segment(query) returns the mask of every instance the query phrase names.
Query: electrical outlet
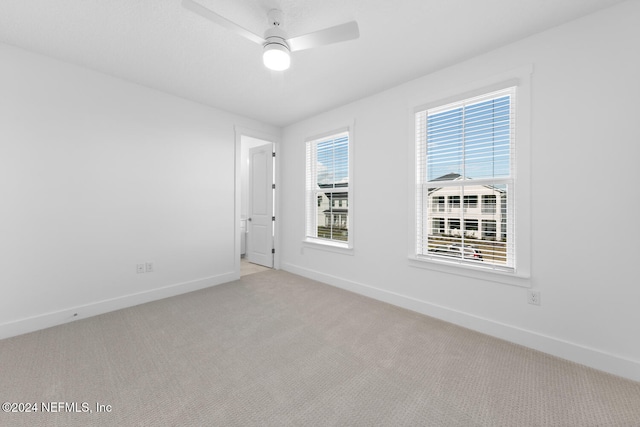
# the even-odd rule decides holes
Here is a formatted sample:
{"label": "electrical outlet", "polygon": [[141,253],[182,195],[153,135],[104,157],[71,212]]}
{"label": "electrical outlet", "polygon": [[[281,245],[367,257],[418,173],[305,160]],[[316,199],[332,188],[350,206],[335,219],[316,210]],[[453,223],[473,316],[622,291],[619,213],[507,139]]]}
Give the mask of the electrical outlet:
{"label": "electrical outlet", "polygon": [[527,293],[527,299],[529,304],[535,305],[539,305],[541,304],[540,295],[540,291],[532,290],[528,290]]}
{"label": "electrical outlet", "polygon": [[152,262],[146,262],[145,265],[145,270],[148,274],[149,273],[154,271],[154,263]]}
{"label": "electrical outlet", "polygon": [[141,264],[137,264],[136,269],[137,274],[145,273],[145,264],[139,263]]}

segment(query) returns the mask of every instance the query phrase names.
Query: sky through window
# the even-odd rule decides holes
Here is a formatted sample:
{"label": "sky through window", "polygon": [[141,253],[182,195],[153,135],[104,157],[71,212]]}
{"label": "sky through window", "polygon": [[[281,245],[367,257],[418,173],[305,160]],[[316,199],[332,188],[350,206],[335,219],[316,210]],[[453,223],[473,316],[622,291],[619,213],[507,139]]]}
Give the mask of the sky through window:
{"label": "sky through window", "polygon": [[471,179],[508,177],[510,173],[511,96],[507,95],[429,114],[427,118],[427,141],[428,161],[427,168],[428,174],[427,179],[431,181],[451,173]]}
{"label": "sky through window", "polygon": [[318,185],[332,185],[348,183],[349,179],[348,164],[348,134],[342,134],[337,137],[319,142],[317,144],[317,177]]}

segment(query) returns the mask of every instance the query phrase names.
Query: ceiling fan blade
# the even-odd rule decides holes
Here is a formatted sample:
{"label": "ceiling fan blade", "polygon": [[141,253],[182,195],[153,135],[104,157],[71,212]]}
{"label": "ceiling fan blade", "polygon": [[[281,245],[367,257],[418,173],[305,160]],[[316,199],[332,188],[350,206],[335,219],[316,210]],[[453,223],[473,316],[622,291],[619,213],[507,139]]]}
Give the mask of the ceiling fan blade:
{"label": "ceiling fan blade", "polygon": [[355,39],[359,38],[359,28],[356,21],[352,21],[347,23],[328,28],[304,35],[291,38],[287,40],[291,51],[297,51],[344,41]]}
{"label": "ceiling fan blade", "polygon": [[182,0],[183,7],[199,15],[240,35],[258,44],[263,45],[265,42],[264,38],[257,35],[220,15],[192,0]]}

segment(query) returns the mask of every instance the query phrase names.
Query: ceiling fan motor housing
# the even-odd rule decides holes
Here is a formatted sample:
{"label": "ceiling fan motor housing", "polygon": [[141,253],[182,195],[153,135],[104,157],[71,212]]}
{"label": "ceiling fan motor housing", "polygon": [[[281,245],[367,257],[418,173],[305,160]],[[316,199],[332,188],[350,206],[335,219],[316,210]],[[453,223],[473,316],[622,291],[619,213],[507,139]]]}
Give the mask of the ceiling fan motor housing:
{"label": "ceiling fan motor housing", "polygon": [[286,41],[287,37],[286,33],[280,28],[276,26],[270,28],[266,31],[264,36],[265,40],[264,48],[270,45],[277,44],[283,46],[288,52],[290,49]]}

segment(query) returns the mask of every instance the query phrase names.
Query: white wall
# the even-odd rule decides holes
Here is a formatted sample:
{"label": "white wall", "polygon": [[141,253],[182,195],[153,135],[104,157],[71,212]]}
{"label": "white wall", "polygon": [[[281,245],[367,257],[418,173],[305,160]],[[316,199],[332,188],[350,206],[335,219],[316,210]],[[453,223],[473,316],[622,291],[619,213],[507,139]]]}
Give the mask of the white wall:
{"label": "white wall", "polygon": [[[278,129],[49,58],[0,44],[0,261],[1,265],[0,338],[139,303],[232,280],[237,276],[235,220],[235,126],[277,134]],[[136,274],[136,263],[155,262],[155,273]]]}
{"label": "white wall", "polygon": [[[287,127],[283,132],[282,154],[282,219],[288,226],[282,229],[282,268],[380,299],[635,380],[640,380],[640,289],[637,270],[640,236],[635,219],[638,213],[638,111],[640,64],[638,57],[640,2],[631,1],[532,37],[370,97]],[[407,259],[409,202],[414,190],[407,185],[410,147],[413,142],[410,113],[415,99],[531,64],[534,69],[531,90],[531,160],[532,274],[526,284],[541,292],[542,306],[527,305],[526,288],[412,267]],[[354,252],[350,255],[304,247],[304,138],[353,119],[355,123],[354,150]]]}

